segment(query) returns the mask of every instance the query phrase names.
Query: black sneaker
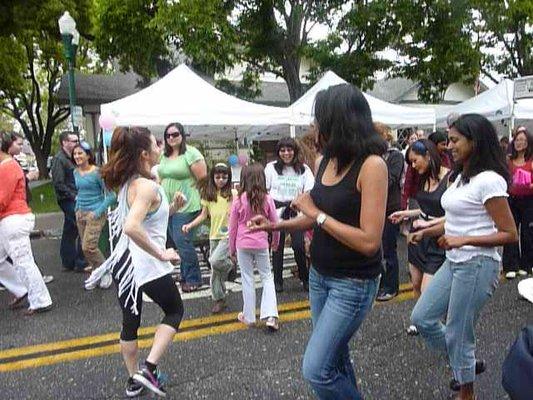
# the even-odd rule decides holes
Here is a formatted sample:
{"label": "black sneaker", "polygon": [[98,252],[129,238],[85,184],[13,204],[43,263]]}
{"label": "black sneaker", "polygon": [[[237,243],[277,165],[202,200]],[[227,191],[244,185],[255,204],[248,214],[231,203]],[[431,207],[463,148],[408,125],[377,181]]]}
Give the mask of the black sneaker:
{"label": "black sneaker", "polygon": [[166,397],[166,392],[163,387],[163,383],[159,373],[157,370],[154,374],[145,366],[143,366],[138,372],[134,374],[133,379],[136,382],[140,384],[145,388],[156,394],[161,397]]}
{"label": "black sneaker", "polygon": [[136,397],[140,395],[144,390],[144,388],[141,384],[137,382],[131,377],[129,377],[127,381],[126,388],[126,396],[129,397]]}
{"label": "black sneaker", "polygon": [[[484,360],[476,360],[475,367],[475,374],[478,375],[482,373],[486,370],[486,364]],[[452,378],[450,382],[450,388],[454,391],[459,391],[460,389],[460,384],[456,379]]]}

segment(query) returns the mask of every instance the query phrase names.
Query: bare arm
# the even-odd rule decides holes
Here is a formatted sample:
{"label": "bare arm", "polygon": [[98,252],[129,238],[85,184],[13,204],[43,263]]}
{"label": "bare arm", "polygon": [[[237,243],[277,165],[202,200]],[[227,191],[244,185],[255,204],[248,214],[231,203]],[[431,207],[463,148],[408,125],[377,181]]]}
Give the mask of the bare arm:
{"label": "bare arm", "polygon": [[208,218],[208,211],[206,206],[203,206],[201,211],[195,219],[188,224],[183,225],[182,230],[186,233],[187,233],[192,229],[199,225]]}
{"label": "bare arm", "polygon": [[197,161],[190,165],[190,169],[195,178],[196,181],[199,181],[203,179],[207,176],[207,166],[205,162],[206,161],[202,159]]}
{"label": "bare arm", "polygon": [[152,256],[163,261],[178,260],[177,254],[170,254],[169,250],[158,247],[148,236],[142,225],[142,223],[149,211],[161,201],[158,196],[157,188],[152,181],[142,178],[133,182],[129,190],[128,197],[128,201],[131,205],[122,231],[136,244],[143,250]]}

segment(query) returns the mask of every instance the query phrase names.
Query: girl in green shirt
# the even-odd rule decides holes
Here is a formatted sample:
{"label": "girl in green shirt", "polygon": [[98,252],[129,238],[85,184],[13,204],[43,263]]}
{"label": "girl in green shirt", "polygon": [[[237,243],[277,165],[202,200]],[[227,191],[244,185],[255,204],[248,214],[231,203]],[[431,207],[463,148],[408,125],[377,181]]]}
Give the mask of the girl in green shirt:
{"label": "girl in green shirt", "polygon": [[176,246],[181,259],[181,287],[183,292],[189,292],[197,290],[202,284],[200,269],[197,255],[193,243],[194,231],[183,232],[182,227],[195,219],[201,211],[200,195],[196,187],[197,181],[205,178],[207,174],[207,168],[202,154],[195,148],[186,144],[184,127],[179,123],[171,123],[165,128],[164,135],[165,149],[157,172],[168,201],[172,201],[176,192],[180,192],[187,198],[184,206],[169,219],[169,233]]}

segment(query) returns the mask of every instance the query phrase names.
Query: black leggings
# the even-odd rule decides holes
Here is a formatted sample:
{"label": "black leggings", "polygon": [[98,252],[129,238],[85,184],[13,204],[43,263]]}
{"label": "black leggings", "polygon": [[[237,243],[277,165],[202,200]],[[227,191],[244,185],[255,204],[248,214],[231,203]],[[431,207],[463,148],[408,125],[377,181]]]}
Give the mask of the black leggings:
{"label": "black leggings", "polygon": [[125,308],[126,293],[119,297],[119,303],[122,310],[123,320],[120,338],[124,341],[132,341],[138,338],[137,332],[141,322],[142,300],[142,293],[146,293],[164,312],[164,316],[161,323],[170,326],[178,331],[178,329],[184,313],[183,304],[178,290],[170,274],[149,282],[140,287],[137,296],[137,305],[138,315],[134,314],[130,307]]}

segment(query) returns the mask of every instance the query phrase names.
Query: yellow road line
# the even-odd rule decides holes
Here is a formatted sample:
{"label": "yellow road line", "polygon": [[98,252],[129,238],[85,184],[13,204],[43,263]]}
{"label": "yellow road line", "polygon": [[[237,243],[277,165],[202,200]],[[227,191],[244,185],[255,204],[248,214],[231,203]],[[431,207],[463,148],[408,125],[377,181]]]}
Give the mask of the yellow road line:
{"label": "yellow road line", "polygon": [[[115,340],[119,340],[119,332],[78,338],[55,342],[16,348],[0,351],[0,363],[2,359],[16,357],[50,351],[62,350],[80,346],[88,345]],[[179,329],[190,329],[216,323],[234,321],[237,316],[237,312],[186,320],[182,321]],[[279,312],[286,312],[304,307],[308,307],[308,300],[280,304],[278,308]],[[138,332],[139,336],[154,334],[157,326],[140,328]]]}
{"label": "yellow road line", "polygon": [[[114,340],[118,340],[119,333],[111,333],[102,335],[81,338],[46,344],[24,347],[1,351],[0,356],[0,372],[6,372],[51,365],[63,362],[120,353],[120,347],[118,343],[93,347],[88,349],[70,351],[68,349],[83,345],[87,345]],[[198,329],[178,332],[173,341],[187,341],[209,336],[218,335],[248,329],[241,322],[235,322],[236,313],[229,313],[224,315],[207,317],[183,321],[181,328],[191,328],[198,327]],[[278,310],[285,313],[281,316],[281,322],[295,321],[310,318],[310,311],[300,309],[308,306],[308,300],[295,302],[280,304]],[[56,350],[68,350],[66,352],[50,355],[38,356],[34,358],[4,363],[1,363],[2,358],[18,357],[31,354]],[[401,302],[413,298],[413,292],[406,290],[408,285],[404,285],[403,291],[400,287],[400,294],[391,302]],[[153,338],[138,340],[139,348],[146,348],[152,346]],[[157,327],[147,327],[139,330],[140,336],[154,333]],[[229,322],[220,325],[201,327],[207,325],[220,322]]]}

